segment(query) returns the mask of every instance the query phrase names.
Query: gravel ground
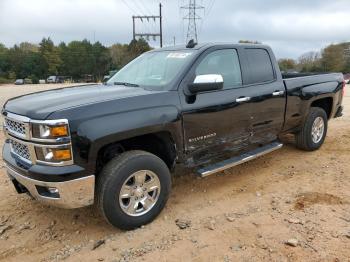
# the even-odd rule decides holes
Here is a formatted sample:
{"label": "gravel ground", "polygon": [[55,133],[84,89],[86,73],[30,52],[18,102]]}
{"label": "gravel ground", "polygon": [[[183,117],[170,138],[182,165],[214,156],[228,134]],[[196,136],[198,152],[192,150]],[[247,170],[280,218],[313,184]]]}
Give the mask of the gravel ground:
{"label": "gravel ground", "polygon": [[[305,152],[295,149],[293,139],[289,137],[285,137],[285,146],[280,150],[250,162],[204,179],[199,179],[190,174],[175,178],[173,190],[166,208],[154,222],[139,229],[127,232],[116,229],[110,226],[90,207],[74,210],[64,210],[44,206],[24,195],[16,194],[11,183],[5,173],[4,163],[0,161],[0,261],[55,261],[59,260],[74,261],[350,261],[350,116],[350,92],[344,100],[345,114],[342,118],[332,120],[329,124],[329,132],[323,148],[315,152]],[[12,96],[20,95],[22,91],[29,91],[29,86],[0,88],[1,99]],[[5,138],[0,134],[0,146]]]}

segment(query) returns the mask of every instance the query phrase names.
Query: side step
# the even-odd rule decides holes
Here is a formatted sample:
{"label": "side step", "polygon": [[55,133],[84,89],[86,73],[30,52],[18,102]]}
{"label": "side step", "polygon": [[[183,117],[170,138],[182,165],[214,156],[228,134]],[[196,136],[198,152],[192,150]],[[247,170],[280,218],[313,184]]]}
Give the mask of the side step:
{"label": "side step", "polygon": [[272,143],[258,148],[251,151],[235,157],[214,164],[206,167],[204,167],[198,170],[197,171],[201,177],[205,177],[224,170],[238,165],[257,158],[261,156],[274,151],[281,148],[284,145],[278,142],[274,142]]}

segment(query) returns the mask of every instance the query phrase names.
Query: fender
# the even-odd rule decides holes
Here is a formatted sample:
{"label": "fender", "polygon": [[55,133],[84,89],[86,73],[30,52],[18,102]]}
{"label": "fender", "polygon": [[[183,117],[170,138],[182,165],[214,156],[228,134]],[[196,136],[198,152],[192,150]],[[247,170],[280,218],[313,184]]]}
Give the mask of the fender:
{"label": "fender", "polygon": [[77,164],[86,168],[91,172],[95,167],[96,159],[98,151],[105,145],[129,138],[163,131],[170,133],[175,144],[179,155],[183,152],[182,128],[179,102],[179,98],[177,92],[171,91],[160,92],[154,91],[132,97],[128,97],[81,106],[58,111],[49,116],[53,119],[64,117],[68,119],[71,131],[74,160]]}
{"label": "fender", "polygon": [[[321,75],[317,76],[319,82],[315,84],[315,77],[310,77],[296,78],[288,79],[284,80],[287,91],[287,96],[286,117],[285,117],[288,121],[284,127],[284,131],[292,130],[298,127],[303,123],[309,112],[312,103],[317,100],[325,98],[333,98],[333,106],[331,114],[331,118],[334,115],[335,109],[340,102],[340,95],[342,87],[342,79],[341,74],[329,74],[327,75]],[[333,78],[336,76],[336,79]]]}
{"label": "fender", "polygon": [[[89,152],[89,163],[95,163],[97,156],[99,150],[106,145],[130,138],[164,131],[169,132],[174,142],[178,152],[182,152],[182,128],[180,115],[176,107],[168,106],[164,107],[157,107],[116,114],[90,120],[83,123],[79,126],[78,134],[84,134],[91,144]],[[103,129],[99,128],[103,124]],[[146,114],[148,118],[144,118]]]}

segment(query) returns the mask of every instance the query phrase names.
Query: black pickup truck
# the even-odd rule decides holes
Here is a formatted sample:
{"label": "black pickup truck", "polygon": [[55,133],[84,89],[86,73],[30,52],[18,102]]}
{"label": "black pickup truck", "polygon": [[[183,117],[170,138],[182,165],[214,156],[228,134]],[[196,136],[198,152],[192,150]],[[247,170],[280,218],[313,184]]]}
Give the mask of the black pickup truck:
{"label": "black pickup truck", "polygon": [[65,88],[31,94],[10,99],[2,110],[6,140],[3,149],[3,157],[9,175],[18,193],[28,193],[35,199],[51,205],[67,208],[75,208],[95,204],[109,223],[123,229],[132,229],[152,221],[164,208],[171,190],[172,174],[179,171],[193,172],[202,177],[221,171],[280,148],[282,144],[278,136],[287,133],[295,134],[296,146],[307,151],[318,150],[323,143],[326,135],[328,120],[342,115],[342,101],[345,85],[342,74],[329,74],[306,76],[293,75],[283,78],[271,48],[262,45],[214,44],[190,44],[185,47],[163,48],[145,53],[128,64],[103,85],[90,85]]}

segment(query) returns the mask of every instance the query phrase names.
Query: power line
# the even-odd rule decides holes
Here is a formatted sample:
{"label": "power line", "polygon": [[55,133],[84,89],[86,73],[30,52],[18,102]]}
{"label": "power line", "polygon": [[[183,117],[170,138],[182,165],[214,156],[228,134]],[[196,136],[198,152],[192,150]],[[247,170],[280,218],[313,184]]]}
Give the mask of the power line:
{"label": "power line", "polygon": [[137,10],[141,10],[140,11],[139,13],[143,13],[145,14],[148,12],[146,11],[145,13],[144,9],[145,10],[143,6],[140,4],[139,3],[139,2],[135,0],[136,1],[132,1]]}
{"label": "power line", "polygon": [[208,13],[207,11],[206,17],[209,16],[210,13],[214,5],[216,0],[211,0],[211,5],[209,1],[208,6]]}
{"label": "power line", "polygon": [[186,42],[187,42],[192,39],[196,42],[198,42],[197,22],[197,20],[202,20],[201,16],[199,16],[197,11],[206,9],[203,7],[205,6],[198,5],[196,4],[196,0],[189,0],[189,4],[185,6],[181,6],[180,8],[187,11],[187,13],[183,18],[183,20],[188,20],[188,26],[187,31]]}
{"label": "power line", "polygon": [[[147,4],[144,3],[143,0],[140,0],[140,6],[142,6],[143,10],[145,10],[144,14],[145,13],[147,15],[152,15],[152,13],[148,7]],[[158,30],[156,28],[156,24],[154,20],[154,23],[149,23],[151,24],[147,23],[145,24],[147,28],[147,30],[150,32]],[[137,2],[137,0],[134,1]]]}
{"label": "power line", "polygon": [[203,27],[205,23],[206,18],[209,17],[209,16],[214,5],[216,0],[208,0],[208,2],[206,6],[206,10],[209,10],[206,12],[204,12],[204,17],[201,21],[199,32],[200,34],[202,31]]}
{"label": "power line", "polygon": [[[138,11],[140,10],[139,14],[144,13],[145,15],[149,15],[150,13],[143,11],[145,10],[141,4],[140,6],[136,0],[134,1],[136,2],[133,2],[135,6]],[[152,30],[149,23],[143,23],[143,22],[142,18],[141,21],[144,27],[145,30],[146,28],[146,31],[151,32],[153,31],[153,28]]]}
{"label": "power line", "polygon": [[151,15],[152,13],[149,8],[148,8],[146,4],[143,4],[145,3],[141,0],[140,0],[140,4],[143,6],[146,11],[148,15]]}
{"label": "power line", "polygon": [[125,0],[121,0],[128,8],[132,13],[139,13],[135,11]]}

